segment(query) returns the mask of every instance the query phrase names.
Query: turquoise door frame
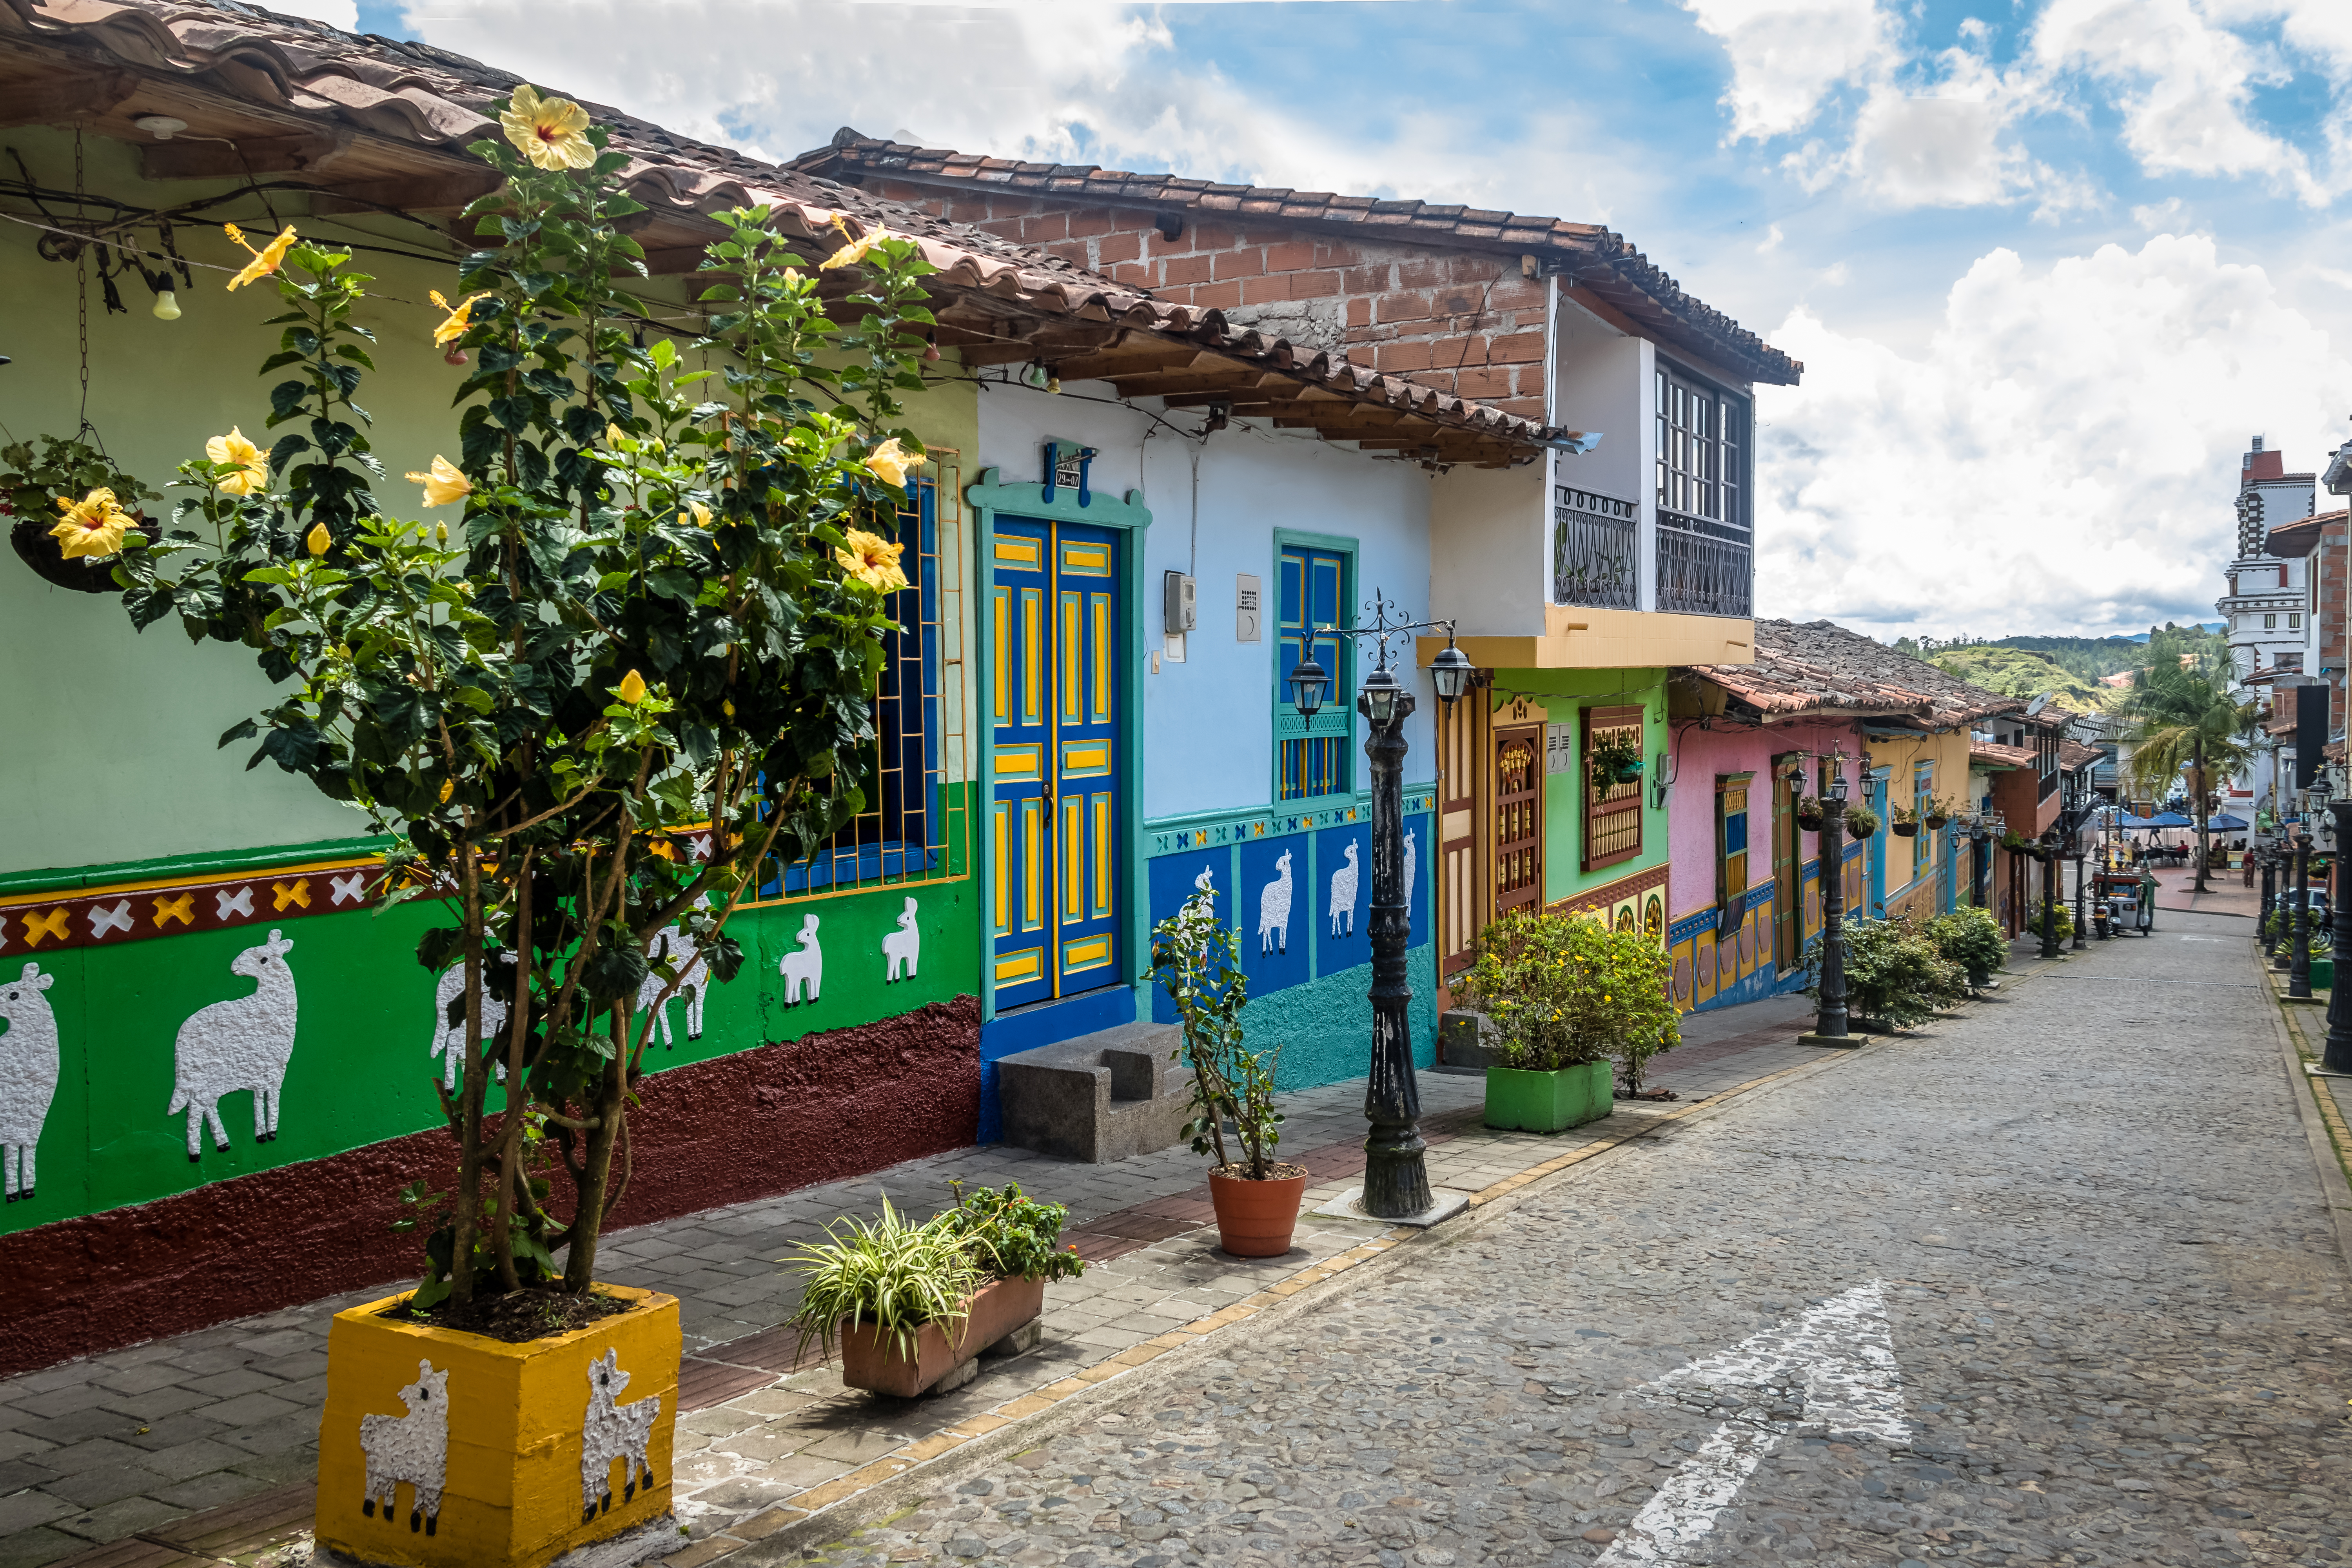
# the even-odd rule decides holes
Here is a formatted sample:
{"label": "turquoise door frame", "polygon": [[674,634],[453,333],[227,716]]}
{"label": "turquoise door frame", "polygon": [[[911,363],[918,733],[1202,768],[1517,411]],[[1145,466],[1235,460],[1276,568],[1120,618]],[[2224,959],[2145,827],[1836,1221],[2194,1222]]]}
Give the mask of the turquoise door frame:
{"label": "turquoise door frame", "polygon": [[[980,833],[978,918],[991,932],[1002,870],[994,864],[992,823],[999,788],[988,674],[996,667],[992,589],[998,519],[1083,525],[1086,530],[1106,530],[1115,545],[1117,596],[1112,666],[1118,680],[1113,768],[1121,786],[1116,794],[1112,836],[1120,851],[1115,876],[1117,904],[1108,921],[1117,928],[1117,984],[1140,984],[1149,951],[1148,907],[1142,886],[1143,695],[1145,685],[1143,533],[1152,519],[1138,489],[1119,499],[1057,485],[1050,494],[1041,483],[1004,483],[999,468],[985,468],[965,495],[978,520],[973,603],[978,608],[974,643],[981,679],[972,683],[980,799],[985,817]],[[987,956],[981,967],[982,1020],[993,1019],[998,1010],[993,934],[982,944]]]}
{"label": "turquoise door frame", "polygon": [[1874,808],[1880,820],[1880,826],[1867,840],[1867,870],[1866,891],[1869,919],[1879,920],[1885,919],[1886,873],[1886,842],[1892,832],[1889,826],[1892,803],[1889,794],[1889,769],[1874,767],[1868,775],[1874,783],[1873,798]]}

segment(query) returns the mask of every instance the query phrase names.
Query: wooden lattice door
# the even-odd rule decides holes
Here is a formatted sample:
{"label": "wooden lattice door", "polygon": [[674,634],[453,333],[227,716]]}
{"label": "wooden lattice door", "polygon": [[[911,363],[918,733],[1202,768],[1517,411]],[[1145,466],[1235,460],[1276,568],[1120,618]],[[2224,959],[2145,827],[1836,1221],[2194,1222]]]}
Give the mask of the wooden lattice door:
{"label": "wooden lattice door", "polygon": [[1477,806],[1492,719],[1484,701],[1475,699],[1454,703],[1449,713],[1442,706],[1438,720],[1440,756],[1437,837],[1441,857],[1436,889],[1441,977],[1455,974],[1472,964],[1476,936],[1488,917],[1483,874],[1486,869],[1477,830]]}
{"label": "wooden lattice door", "polygon": [[1543,883],[1542,859],[1544,731],[1541,725],[1497,729],[1495,738],[1495,787],[1492,814],[1494,910],[1497,917],[1516,909],[1541,906]]}

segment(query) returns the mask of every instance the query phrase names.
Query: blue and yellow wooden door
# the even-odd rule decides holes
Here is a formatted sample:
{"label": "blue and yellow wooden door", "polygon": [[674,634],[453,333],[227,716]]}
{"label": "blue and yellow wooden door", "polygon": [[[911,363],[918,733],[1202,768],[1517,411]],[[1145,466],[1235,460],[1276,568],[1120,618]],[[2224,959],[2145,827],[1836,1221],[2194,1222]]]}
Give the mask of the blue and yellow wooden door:
{"label": "blue and yellow wooden door", "polygon": [[1119,837],[1119,616],[1116,534],[1097,527],[999,518],[992,540],[990,712],[994,779],[989,844],[992,866],[992,956],[995,1003],[999,1010],[1111,984],[1120,978],[1117,915],[1127,874]]}

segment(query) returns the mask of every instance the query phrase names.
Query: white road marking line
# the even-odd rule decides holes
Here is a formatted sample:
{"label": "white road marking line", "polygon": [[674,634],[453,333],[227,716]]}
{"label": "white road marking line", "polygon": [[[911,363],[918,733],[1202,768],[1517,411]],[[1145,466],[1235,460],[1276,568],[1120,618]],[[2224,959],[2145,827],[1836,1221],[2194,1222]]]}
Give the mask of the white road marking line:
{"label": "white road marking line", "polygon": [[1797,1423],[1771,1418],[1755,1391],[1779,1384],[1802,1383],[1805,1426],[1899,1444],[1910,1436],[1885,1308],[1883,1281],[1873,1280],[1811,1308],[1792,1324],[1768,1331],[1717,1355],[1694,1362],[1649,1384],[1639,1392],[1667,1403],[1709,1394],[1739,1406],[1665,1482],[1596,1563],[1596,1568],[1691,1563],[1750,1474]]}

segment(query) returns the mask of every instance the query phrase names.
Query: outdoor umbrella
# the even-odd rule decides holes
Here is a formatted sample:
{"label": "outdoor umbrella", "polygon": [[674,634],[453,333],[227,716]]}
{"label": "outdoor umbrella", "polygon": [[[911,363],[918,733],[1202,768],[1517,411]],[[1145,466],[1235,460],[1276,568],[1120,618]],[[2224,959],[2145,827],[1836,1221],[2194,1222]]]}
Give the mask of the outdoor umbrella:
{"label": "outdoor umbrella", "polygon": [[2193,819],[2186,816],[2176,813],[2163,812],[2149,819],[2149,826],[2160,827],[2191,827],[2195,826]]}
{"label": "outdoor umbrella", "polygon": [[2225,814],[2212,817],[2208,825],[2214,831],[2243,831],[2250,826],[2246,821],[2234,816]]}

